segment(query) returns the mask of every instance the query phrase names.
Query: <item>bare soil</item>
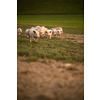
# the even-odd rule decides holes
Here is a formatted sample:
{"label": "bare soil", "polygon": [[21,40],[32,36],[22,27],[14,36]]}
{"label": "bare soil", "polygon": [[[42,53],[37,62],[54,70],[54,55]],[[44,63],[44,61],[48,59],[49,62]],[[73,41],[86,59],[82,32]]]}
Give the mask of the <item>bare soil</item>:
{"label": "bare soil", "polygon": [[58,62],[54,60],[44,60],[46,61],[41,60],[37,62],[25,62],[21,61],[26,57],[18,57],[17,60],[17,99],[20,100],[84,100],[84,63],[65,63],[62,61],[58,61]]}

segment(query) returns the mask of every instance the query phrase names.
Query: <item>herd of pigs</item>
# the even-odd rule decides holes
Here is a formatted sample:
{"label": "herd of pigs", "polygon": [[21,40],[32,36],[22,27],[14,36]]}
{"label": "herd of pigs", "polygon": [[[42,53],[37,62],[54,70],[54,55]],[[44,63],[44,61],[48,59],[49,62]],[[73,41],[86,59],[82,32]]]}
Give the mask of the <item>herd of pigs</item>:
{"label": "herd of pigs", "polygon": [[[26,36],[28,37],[30,42],[31,42],[31,36],[36,43],[38,41],[36,40],[40,37],[45,37],[46,35],[46,37],[51,39],[52,35],[57,37],[58,39],[60,37],[63,32],[63,31],[62,27],[56,27],[49,29],[45,28],[47,27],[41,26],[37,26],[33,27],[29,28],[31,29],[26,29],[25,32]],[[20,35],[21,35],[22,31],[22,29],[20,28],[17,29],[17,34]]]}

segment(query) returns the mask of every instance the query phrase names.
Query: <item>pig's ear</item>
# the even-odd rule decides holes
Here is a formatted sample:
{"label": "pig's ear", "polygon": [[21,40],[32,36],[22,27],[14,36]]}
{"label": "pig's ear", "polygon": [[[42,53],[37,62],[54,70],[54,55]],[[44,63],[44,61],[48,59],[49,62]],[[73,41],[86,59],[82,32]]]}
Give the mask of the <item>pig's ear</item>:
{"label": "pig's ear", "polygon": [[33,31],[34,34],[37,34],[35,33],[37,32]]}

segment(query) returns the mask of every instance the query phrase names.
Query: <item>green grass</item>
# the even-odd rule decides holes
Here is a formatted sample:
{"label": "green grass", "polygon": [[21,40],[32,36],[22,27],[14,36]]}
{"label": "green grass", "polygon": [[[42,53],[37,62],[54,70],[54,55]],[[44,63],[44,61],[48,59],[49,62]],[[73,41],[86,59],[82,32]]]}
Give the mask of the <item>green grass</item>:
{"label": "green grass", "polygon": [[84,0],[18,0],[17,3],[17,14],[83,14],[84,12]]}
{"label": "green grass", "polygon": [[23,61],[28,61],[28,62],[32,61],[36,61],[40,59],[40,58],[45,59],[54,59],[58,61],[59,60],[61,60],[67,62],[83,62],[84,60],[84,43],[75,43],[71,41],[62,40],[57,38],[52,38],[51,40],[46,38],[39,38],[37,43],[35,43],[32,39],[32,42],[30,43],[28,38],[26,36],[22,35],[18,36],[17,37],[17,52],[18,56],[21,56],[26,55],[26,59]]}
{"label": "green grass", "polygon": [[84,28],[84,15],[18,15],[17,18],[17,24],[21,24],[36,25],[51,26],[58,26],[70,28]]}
{"label": "green grass", "polygon": [[[23,24],[23,25],[19,27],[23,28],[23,32],[24,30],[25,32],[26,28],[30,28],[30,27],[38,25],[43,26],[41,25],[48,27],[46,28],[51,28],[57,26],[63,27],[64,33],[75,34],[84,34],[84,15],[18,15],[17,18],[17,23],[19,24]],[[28,25],[30,26],[25,26]]]}

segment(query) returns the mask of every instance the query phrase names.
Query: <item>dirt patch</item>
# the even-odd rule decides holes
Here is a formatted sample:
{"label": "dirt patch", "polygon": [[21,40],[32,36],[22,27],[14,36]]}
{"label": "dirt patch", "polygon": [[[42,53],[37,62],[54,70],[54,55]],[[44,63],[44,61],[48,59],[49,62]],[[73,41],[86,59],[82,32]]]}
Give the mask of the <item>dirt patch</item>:
{"label": "dirt patch", "polygon": [[84,100],[84,63],[65,63],[62,61],[58,61],[58,62],[54,60],[44,60],[46,61],[41,60],[37,62],[29,62],[31,63],[26,62],[22,62],[22,59],[24,59],[24,57],[18,57],[17,60],[17,95],[18,100]]}
{"label": "dirt patch", "polygon": [[61,39],[64,39],[68,41],[70,40],[76,43],[84,43],[84,35],[76,34],[71,34],[65,33],[67,34],[62,34],[61,37]]}

